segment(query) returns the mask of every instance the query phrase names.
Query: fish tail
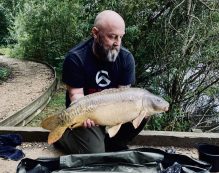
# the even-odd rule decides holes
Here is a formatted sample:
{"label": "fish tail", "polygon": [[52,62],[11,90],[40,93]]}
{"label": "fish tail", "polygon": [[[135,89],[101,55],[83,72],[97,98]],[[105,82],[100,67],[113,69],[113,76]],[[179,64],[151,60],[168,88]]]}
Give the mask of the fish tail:
{"label": "fish tail", "polygon": [[60,118],[56,115],[54,115],[49,117],[48,117],[44,119],[41,123],[41,127],[43,127],[45,129],[49,130],[53,130],[61,124],[60,122]]}
{"label": "fish tail", "polygon": [[[83,126],[83,124],[84,120],[85,120],[83,116],[76,116],[73,121],[71,127],[68,126],[68,124],[62,125],[61,124],[60,122],[59,124],[60,119],[56,120],[56,118],[47,119],[50,124],[55,123],[53,124],[58,123],[54,129],[52,129],[48,137],[48,144],[51,144],[55,142],[60,139],[67,128],[76,128],[82,126]],[[51,127],[53,125],[48,125],[49,126]],[[47,125],[47,122],[46,124]]]}
{"label": "fish tail", "polygon": [[48,140],[48,144],[52,144],[60,139],[65,131],[67,127],[65,126],[59,126],[57,127],[52,131],[49,133]]}
{"label": "fish tail", "polygon": [[55,142],[61,138],[67,127],[66,125],[63,125],[63,123],[59,117],[60,116],[55,115],[53,116],[51,116],[44,119],[41,124],[42,127],[48,130],[50,130],[50,132],[48,138],[48,144],[51,144]]}

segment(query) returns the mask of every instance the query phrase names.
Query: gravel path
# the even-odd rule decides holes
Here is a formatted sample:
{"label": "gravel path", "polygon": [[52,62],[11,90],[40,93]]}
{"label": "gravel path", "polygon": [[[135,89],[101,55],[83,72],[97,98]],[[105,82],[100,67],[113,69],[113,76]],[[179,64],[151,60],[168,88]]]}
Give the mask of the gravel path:
{"label": "gravel path", "polygon": [[[42,158],[49,158],[47,157],[54,158],[63,155],[62,153],[54,148],[53,145],[48,145],[47,143],[37,142],[30,143],[24,142],[26,143],[22,143],[22,145],[18,147],[17,148],[22,150],[25,155],[24,159],[25,158],[29,158],[33,159]],[[0,167],[1,173],[15,173],[16,171],[16,169],[21,160],[16,161],[10,160],[8,160],[0,158]]]}
{"label": "gravel path", "polygon": [[0,66],[5,65],[12,69],[12,75],[7,81],[0,84],[0,121],[12,115],[29,104],[40,96],[50,85],[54,79],[54,75],[51,69],[47,67],[47,66],[43,64],[30,61],[23,61],[18,59],[8,58],[0,55]]}

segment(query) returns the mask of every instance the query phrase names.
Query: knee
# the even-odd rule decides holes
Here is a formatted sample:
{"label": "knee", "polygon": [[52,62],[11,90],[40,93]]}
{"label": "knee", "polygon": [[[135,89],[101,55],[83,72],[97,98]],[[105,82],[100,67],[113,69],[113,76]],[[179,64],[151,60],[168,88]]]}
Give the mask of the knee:
{"label": "knee", "polygon": [[79,153],[80,154],[96,153],[104,153],[105,151],[105,146],[104,142],[100,142],[98,145],[94,145],[83,147],[80,148]]}
{"label": "knee", "polygon": [[68,151],[68,154],[81,154],[96,153],[100,153],[105,152],[105,146],[104,139],[105,135],[97,128],[91,129],[80,128],[72,130],[67,130],[64,134],[62,138],[61,137],[60,142],[65,149],[66,150]]}

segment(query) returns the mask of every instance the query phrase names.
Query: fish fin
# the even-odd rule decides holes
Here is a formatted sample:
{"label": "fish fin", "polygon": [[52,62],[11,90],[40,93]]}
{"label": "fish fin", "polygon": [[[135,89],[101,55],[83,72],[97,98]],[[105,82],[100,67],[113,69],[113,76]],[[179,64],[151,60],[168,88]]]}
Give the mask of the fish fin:
{"label": "fish fin", "polygon": [[137,128],[145,117],[146,115],[146,113],[142,112],[141,111],[140,115],[135,118],[132,122],[133,125],[135,129]]}
{"label": "fish fin", "polygon": [[88,117],[84,114],[80,115],[80,114],[77,116],[75,116],[72,123],[69,127],[70,129],[80,127],[82,127],[84,122],[87,118]]}
{"label": "fish fin", "polygon": [[51,116],[44,119],[41,123],[41,127],[45,128],[43,129],[51,130],[55,129],[60,123],[60,120],[58,116],[56,115],[52,116]]}
{"label": "fish fin", "polygon": [[120,128],[122,124],[123,123],[113,126],[107,126],[106,129],[107,133],[109,134],[110,138],[116,135]]}
{"label": "fish fin", "polygon": [[59,126],[57,127],[52,131],[49,133],[48,140],[48,144],[52,144],[61,138],[67,127],[65,126]]}

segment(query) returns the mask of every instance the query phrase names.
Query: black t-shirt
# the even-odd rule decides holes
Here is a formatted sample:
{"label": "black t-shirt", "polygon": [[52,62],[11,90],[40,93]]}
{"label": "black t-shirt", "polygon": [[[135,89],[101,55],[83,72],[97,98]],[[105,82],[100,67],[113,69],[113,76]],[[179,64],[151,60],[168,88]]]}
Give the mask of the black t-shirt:
{"label": "black t-shirt", "polygon": [[[104,89],[111,88],[116,88],[120,85],[125,85],[134,84],[135,80],[135,64],[134,59],[132,55],[128,50],[123,47],[121,47],[120,51],[117,58],[115,62],[109,62],[98,60],[93,53],[92,48],[93,40],[92,38],[78,45],[69,51],[65,58],[63,66],[63,70],[62,79],[64,83],[74,88],[83,88],[85,95],[100,91]],[[70,103],[69,97],[67,92],[66,94],[66,107],[68,107]]]}

